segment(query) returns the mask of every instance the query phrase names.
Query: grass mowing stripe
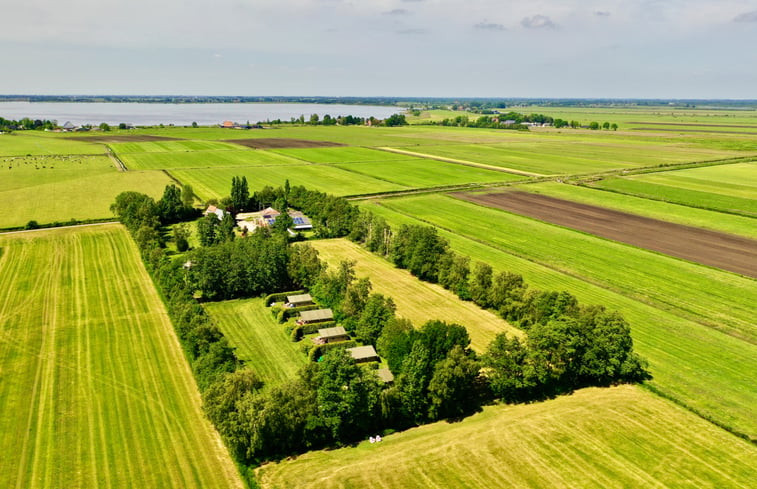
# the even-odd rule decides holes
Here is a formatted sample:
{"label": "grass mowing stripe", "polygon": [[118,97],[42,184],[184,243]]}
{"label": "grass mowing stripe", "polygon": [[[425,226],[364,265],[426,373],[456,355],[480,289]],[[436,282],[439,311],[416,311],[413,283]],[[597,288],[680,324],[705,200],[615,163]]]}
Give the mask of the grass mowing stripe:
{"label": "grass mowing stripe", "polygon": [[[509,271],[522,274],[529,286],[544,290],[567,290],[585,304],[602,304],[611,309],[617,309],[628,319],[637,350],[649,360],[654,379],[651,386],[703,416],[740,433],[757,439],[757,423],[753,415],[757,399],[751,372],[757,371],[757,346],[635,299],[510,253],[491,244],[441,229],[440,234],[449,239],[453,249],[470,257],[491,264],[497,271]],[[380,201],[382,205],[372,202],[363,202],[363,206],[383,217],[396,226],[402,224],[425,224],[415,218],[383,206],[389,201]]]}
{"label": "grass mowing stripe", "polygon": [[120,487],[136,485],[143,487],[242,487],[236,470],[200,408],[199,395],[163,307],[128,235],[119,225],[113,225],[0,236],[0,284],[12,292],[0,304],[0,366],[4,378],[0,388],[0,447],[5,455],[0,462],[0,487]]}
{"label": "grass mowing stripe", "polygon": [[392,487],[415,488],[440,487],[570,487],[593,488],[650,487],[715,487],[748,488],[757,474],[757,448],[726,433],[672,404],[655,396],[636,386],[622,386],[608,389],[583,389],[571,395],[540,403],[509,406],[486,406],[482,412],[457,423],[435,423],[387,436],[379,444],[363,442],[354,447],[310,452],[297,458],[263,466],[257,470],[261,487],[284,489],[291,487],[303,488]]}

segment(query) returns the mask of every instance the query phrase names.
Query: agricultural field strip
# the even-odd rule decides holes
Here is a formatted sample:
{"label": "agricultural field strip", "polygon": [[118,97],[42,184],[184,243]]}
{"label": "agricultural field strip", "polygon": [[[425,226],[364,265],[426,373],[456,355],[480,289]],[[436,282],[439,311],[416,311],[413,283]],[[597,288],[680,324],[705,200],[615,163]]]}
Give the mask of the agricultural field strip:
{"label": "agricultural field strip", "polygon": [[477,204],[533,218],[541,221],[671,256],[744,275],[753,278],[757,278],[757,241],[741,237],[643,217],[633,214],[532,193],[515,191],[500,191],[484,193],[455,193],[454,197]]}
{"label": "agricultural field strip", "polygon": [[625,177],[634,180],[642,180],[651,183],[677,187],[677,188],[721,194],[728,196],[734,196],[757,201],[757,163],[742,163],[677,170]]}
{"label": "agricultural field strip", "polygon": [[410,319],[417,328],[430,319],[438,319],[463,325],[468,330],[473,348],[479,352],[484,352],[496,335],[502,332],[522,337],[522,331],[513,327],[491,312],[482,310],[473,303],[460,300],[456,295],[440,286],[421,281],[405,270],[398,269],[386,260],[345,239],[319,240],[310,242],[325,262],[333,266],[344,260],[356,260],[355,270],[358,277],[368,277],[373,285],[373,291],[392,297],[397,307],[397,315]]}
{"label": "agricultural field strip", "polygon": [[519,186],[518,190],[549,196],[586,204],[598,206],[670,222],[738,235],[757,240],[757,228],[754,221],[747,217],[720,213],[713,211],[688,207],[681,205],[612,192],[596,188],[579,185],[572,185],[554,182],[543,182]]}
{"label": "agricultural field strip", "polygon": [[752,217],[757,217],[757,200],[749,198],[744,198],[717,193],[687,189],[672,185],[651,183],[641,179],[615,178],[608,178],[588,184],[592,187],[607,191],[675,204],[730,214]]}
{"label": "agricultural field strip", "polygon": [[174,153],[179,152],[208,151],[238,151],[249,150],[246,147],[225,142],[196,140],[170,140],[166,141],[121,142],[112,142],[107,144],[115,152],[121,154],[164,152]]}
{"label": "agricultural field strip", "polygon": [[506,167],[453,158],[446,157],[394,148],[386,147],[379,148],[380,149],[388,152],[392,152],[429,159],[433,159],[446,162],[482,168],[489,170],[511,173],[524,176],[535,177],[541,177],[545,176],[544,174],[534,173]]}
{"label": "agricultural field strip", "polygon": [[[751,372],[757,370],[757,347],[736,338],[631,297],[577,277],[572,274],[514,254],[509,249],[440,228],[440,234],[449,240],[453,249],[476,260],[491,264],[496,271],[509,271],[521,274],[531,287],[544,290],[568,290],[583,303],[603,305],[621,312],[630,322],[636,349],[650,361],[654,387],[684,404],[691,410],[757,439],[757,426],[753,414],[757,399]],[[387,219],[392,225],[409,224],[428,224],[410,215],[393,210],[385,206],[387,200],[361,202],[361,206]]]}
{"label": "agricultural field strip", "polygon": [[486,406],[482,412],[455,423],[438,422],[387,436],[378,444],[363,442],[354,447],[310,452],[293,459],[265,465],[256,470],[263,489],[375,487],[431,488],[552,487],[609,488],[638,487],[702,487],[749,488],[757,475],[757,448],[728,434],[678,407],[635,386],[621,386],[607,389],[585,389],[570,395],[536,404]]}
{"label": "agricultural field strip", "polygon": [[120,224],[0,236],[3,255],[0,261],[0,287],[9,292],[0,303],[0,368],[6,374],[0,388],[0,447],[4,455],[0,461],[0,483],[4,487],[120,487],[136,485],[143,487],[242,487],[240,479],[217,434],[203,416],[197,388],[164,309],[140,261],[134,244]]}
{"label": "agricultural field strip", "polygon": [[12,133],[14,134],[0,134],[0,157],[7,156],[48,155],[86,155],[105,154],[105,149],[103,145],[95,143],[83,142],[51,137]]}
{"label": "agricultural field strip", "polygon": [[754,280],[718,270],[708,268],[644,250],[541,222],[504,211],[489,208],[439,195],[430,195],[387,200],[386,206],[415,216],[439,227],[484,241],[538,261],[635,298],[689,317],[702,323],[728,332],[757,344],[757,330],[753,322],[754,306],[757,301],[757,291]]}
{"label": "agricultural field strip", "polygon": [[301,351],[299,343],[292,342],[283,325],[278,323],[266,307],[262,299],[237,300],[209,303],[204,305],[216,324],[236,350],[237,356],[248,364],[260,379],[268,386],[275,385],[295,377],[298,369],[307,363],[307,356]]}

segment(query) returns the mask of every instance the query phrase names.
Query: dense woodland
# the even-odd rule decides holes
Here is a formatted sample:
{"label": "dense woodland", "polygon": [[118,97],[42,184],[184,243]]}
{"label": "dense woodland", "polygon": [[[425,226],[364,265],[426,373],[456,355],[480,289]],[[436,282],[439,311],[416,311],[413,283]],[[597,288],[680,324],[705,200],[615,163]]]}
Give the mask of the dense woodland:
{"label": "dense woodland", "polygon": [[[350,261],[328,269],[308,243],[293,243],[284,226],[273,226],[241,238],[226,232],[179,257],[171,258],[164,248],[162,227],[194,216],[191,189],[168,186],[160,201],[134,192],[121,193],[111,208],[130,231],[164,298],[203,395],[205,409],[237,460],[247,466],[316,448],[350,443],[371,435],[438,420],[462,418],[489,402],[528,402],[562,394],[580,387],[642,381],[648,377],[644,361],[634,354],[629,325],[618,312],[596,305],[582,305],[568,292],[534,290],[519,275],[506,272],[494,273],[487,263],[470,263],[470,258],[454,253],[433,226],[406,226],[393,230],[383,219],[352,206],[347,200],[299,187],[265,188],[250,194],[246,180],[234,178],[230,198],[223,200],[230,212],[269,206],[300,209],[312,218],[316,237],[348,237],[423,280],[437,283],[484,308],[491,309],[528,333],[525,340],[500,334],[482,355],[472,351],[465,327],[434,320],[418,326],[396,316],[393,299],[373,292],[369,278],[358,279]],[[393,385],[382,384],[371,368],[357,365],[343,348],[310,348],[312,361],[287,383],[265,388],[254,372],[237,359],[233,350],[195,297],[210,301],[307,288],[321,306],[333,308],[336,320],[358,341],[375,346],[396,377]],[[214,226],[224,226],[213,214]]]}

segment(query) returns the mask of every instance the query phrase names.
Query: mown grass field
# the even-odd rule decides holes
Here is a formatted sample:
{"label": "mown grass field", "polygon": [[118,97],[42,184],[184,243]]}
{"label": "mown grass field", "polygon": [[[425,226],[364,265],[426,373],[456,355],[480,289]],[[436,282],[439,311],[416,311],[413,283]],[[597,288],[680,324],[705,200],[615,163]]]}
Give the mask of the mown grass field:
{"label": "mown grass field", "polygon": [[244,149],[246,150],[229,150],[166,152],[150,152],[119,154],[120,158],[129,170],[150,169],[168,169],[217,168],[253,166],[302,165],[302,161],[266,151]]}
{"label": "mown grass field", "polygon": [[624,141],[613,141],[609,135],[601,141],[585,141],[567,136],[560,138],[556,137],[531,135],[528,140],[509,142],[505,144],[468,144],[460,145],[426,146],[411,148],[401,148],[425,154],[492,165],[545,175],[579,174],[594,173],[618,169],[660,165],[664,164],[712,160],[734,155],[725,152],[668,144],[668,145],[649,143],[641,144]]}
{"label": "mown grass field", "polygon": [[[648,359],[654,379],[651,383],[654,387],[723,425],[757,439],[757,422],[754,417],[754,407],[757,403],[757,394],[751,372],[757,370],[757,346],[697,322],[694,318],[671,309],[666,305],[657,305],[608,288],[602,284],[579,276],[569,270],[557,270],[552,263],[534,261],[531,257],[515,254],[508,248],[462,234],[441,229],[440,234],[449,239],[453,250],[492,265],[495,270],[520,273],[531,287],[544,290],[568,290],[584,304],[600,304],[619,311],[628,319],[637,351]],[[393,225],[425,223],[409,215],[398,212],[384,205],[391,201],[372,202],[362,202],[362,206],[384,217]],[[670,304],[676,304],[676,297],[670,297]],[[396,199],[401,202],[407,199]]]}
{"label": "mown grass field", "polygon": [[132,190],[146,193],[157,199],[162,195],[165,185],[173,183],[165,173],[153,171],[118,172],[109,158],[104,156],[34,156],[30,157],[0,158],[0,199],[9,208],[0,217],[0,228],[23,226],[32,219],[40,223],[64,222],[73,219],[83,220],[109,218],[113,217],[109,207],[120,192]]}
{"label": "mown grass field", "polygon": [[5,156],[43,155],[104,154],[106,149],[103,144],[85,142],[81,140],[67,139],[50,135],[36,131],[25,133],[19,131],[9,134],[0,134],[0,157]]}
{"label": "mown grass field", "polygon": [[757,218],[757,163],[752,162],[663,172],[602,180],[591,184],[597,187],[650,199],[665,201],[683,205],[739,214]]}
{"label": "mown grass field", "polygon": [[121,487],[176,488],[243,487],[236,470],[220,439],[202,413],[199,393],[162,303],[142,265],[132,240],[120,225],[112,224],[75,229],[41,231],[12,235],[0,235],[0,287],[4,291],[0,303],[0,446],[0,486],[7,488],[117,488]]}
{"label": "mown grass field", "polygon": [[240,150],[245,149],[243,146],[216,141],[189,140],[161,141],[127,142],[119,143],[109,143],[109,146],[116,152],[120,154],[155,152],[172,152],[203,151]]}
{"label": "mown grass field", "polygon": [[473,348],[480,352],[485,351],[492,339],[500,332],[521,336],[522,332],[490,312],[482,310],[471,302],[462,301],[454,294],[437,285],[424,282],[414,277],[408,271],[395,268],[391,263],[371,253],[346,239],[310,241],[325,262],[335,265],[344,260],[352,260],[356,262],[355,270],[358,277],[369,277],[373,286],[373,291],[392,297],[397,307],[397,315],[411,320],[417,328],[430,319],[438,319],[463,325],[468,330]]}
{"label": "mown grass field", "polygon": [[246,176],[251,192],[267,185],[282,187],[287,179],[292,186],[299,185],[339,196],[392,191],[406,189],[407,186],[381,180],[327,165],[287,165],[285,166],[214,168],[179,170],[172,170],[170,174],[180,181],[193,187],[195,193],[202,199],[220,198],[229,195],[232,178],[236,176]]}
{"label": "mown grass field", "polygon": [[257,472],[261,487],[266,489],[307,488],[323,489],[368,487],[383,488],[442,488],[455,487],[478,488],[510,487],[595,488],[658,487],[696,488],[751,488],[757,475],[757,448],[728,434],[688,412],[637,387],[622,386],[608,389],[584,389],[572,395],[530,405],[488,406],[480,413],[456,423],[440,422],[384,437],[378,445],[365,441],[354,447],[336,450],[311,452],[293,459],[262,466]]}
{"label": "mown grass field", "polygon": [[368,148],[347,146],[349,147],[327,147],[319,148],[289,149],[278,149],[269,151],[314,163],[382,163],[392,160],[400,160],[408,158],[399,154]]}
{"label": "mown grass field", "polygon": [[266,385],[274,385],[285,381],[294,377],[299,368],[307,363],[307,356],[301,351],[299,343],[292,342],[283,325],[278,323],[265,305],[262,298],[237,300],[209,303],[204,306],[219,328],[229,340],[230,344],[236,348],[237,356],[247,364]]}
{"label": "mown grass field", "polygon": [[554,182],[544,182],[519,186],[518,190],[525,191],[591,205],[599,206],[661,220],[748,237],[757,240],[757,224],[754,220],[744,216],[732,215],[695,208],[613,192],[608,192],[585,186],[571,185]]}

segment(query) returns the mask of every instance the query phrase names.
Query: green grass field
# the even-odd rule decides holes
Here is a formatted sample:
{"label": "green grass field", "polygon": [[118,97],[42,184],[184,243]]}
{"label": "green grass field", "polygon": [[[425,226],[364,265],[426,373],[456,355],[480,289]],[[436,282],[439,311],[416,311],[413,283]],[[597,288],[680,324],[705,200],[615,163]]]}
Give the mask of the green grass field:
{"label": "green grass field", "polygon": [[262,466],[256,473],[263,489],[307,488],[329,489],[366,487],[385,488],[437,488],[460,487],[485,489],[497,487],[603,488],[653,487],[700,488],[751,488],[757,475],[757,448],[726,433],[680,408],[637,387],[622,386],[608,389],[584,389],[572,395],[530,405],[488,406],[480,413],[456,423],[440,422],[384,437],[378,445],[364,441],[355,447],[311,452],[293,459]]}
{"label": "green grass field", "polygon": [[299,368],[307,363],[307,356],[301,351],[299,343],[292,342],[283,325],[278,323],[260,298],[209,303],[204,306],[220,329],[236,349],[237,356],[253,369],[259,378],[267,385],[274,385],[293,378]]}
{"label": "green grass field", "polygon": [[374,178],[327,165],[311,165],[293,166],[286,166],[219,168],[180,170],[172,170],[170,174],[180,181],[193,187],[195,193],[202,199],[218,198],[229,195],[232,177],[237,176],[245,176],[252,191],[256,190],[268,185],[276,187],[284,185],[285,181],[289,180],[291,185],[304,185],[311,189],[318,190],[336,195],[352,195],[408,189],[407,186],[383,181]]}
{"label": "green grass field", "polygon": [[754,280],[723,271],[713,269],[574,231],[495,209],[485,207],[439,195],[387,200],[385,206],[404,212],[456,233],[489,243],[514,254],[547,264],[551,267],[678,314],[695,318],[705,324],[723,330],[757,344],[757,330],[754,326],[754,306],[757,302],[757,291]]}
{"label": "green grass field", "polygon": [[134,142],[122,143],[109,143],[109,145],[116,153],[120,154],[154,152],[171,152],[175,153],[193,151],[211,151],[234,150],[242,150],[247,148],[238,145],[215,141],[189,140],[180,140],[172,141],[169,140],[165,141]]}
{"label": "green grass field", "polygon": [[12,235],[0,235],[0,287],[4,292],[0,304],[0,411],[0,486],[7,488],[86,488],[90,487],[201,488],[243,487],[239,476],[220,439],[202,413],[199,393],[162,303],[142,265],[132,240],[120,225],[112,224],[75,229],[41,231]]}
{"label": "green grass field", "polygon": [[113,218],[109,207],[120,192],[132,190],[146,193],[157,199],[161,196],[165,185],[173,183],[165,173],[154,171],[118,172],[109,158],[104,156],[32,156],[34,157],[0,158],[0,200],[13,208],[0,216],[0,228],[23,226],[32,219],[40,223],[65,222],[73,218],[79,220]]}
{"label": "green grass field", "polygon": [[0,134],[0,156],[53,155],[64,155],[105,154],[105,145],[57,137],[36,131],[29,131],[28,133],[18,132],[7,134]]}
{"label": "green grass field", "polygon": [[249,150],[193,151],[173,152],[152,152],[121,154],[118,155],[128,169],[166,169],[221,168],[243,166],[303,165],[302,161],[265,151],[247,149]]}
{"label": "green grass field", "polygon": [[437,285],[421,281],[405,270],[397,269],[389,262],[345,239],[311,241],[310,244],[319,251],[321,258],[328,263],[334,265],[343,260],[356,260],[356,272],[359,277],[369,277],[373,286],[373,291],[392,297],[397,307],[397,315],[410,319],[417,327],[432,319],[438,319],[463,325],[468,330],[473,348],[480,352],[485,351],[492,339],[500,332],[521,336],[522,332],[490,312],[482,310],[471,302],[462,301],[454,294]]}
{"label": "green grass field", "polygon": [[514,141],[503,144],[478,144],[427,146],[412,148],[401,148],[425,154],[497,166],[545,175],[578,174],[593,173],[618,169],[660,165],[664,164],[711,160],[736,155],[699,148],[684,147],[679,145],[613,141],[611,135],[607,135],[602,142],[596,141],[586,141],[576,138],[533,135],[528,139],[523,141]]}
{"label": "green grass field", "polygon": [[[584,304],[600,304],[619,311],[628,319],[637,351],[648,359],[654,379],[651,385],[720,423],[757,439],[757,422],[754,417],[754,407],[757,403],[757,397],[751,372],[757,370],[757,346],[692,320],[688,314],[679,315],[667,305],[657,306],[630,296],[626,293],[611,290],[593,280],[587,281],[569,271],[556,270],[550,262],[543,264],[514,254],[509,250],[486,241],[441,229],[440,234],[449,239],[453,250],[492,265],[495,270],[520,273],[531,287],[546,290],[568,290]],[[361,203],[364,207],[384,217],[394,225],[424,223],[411,216],[395,211],[383,205],[392,201],[382,201],[381,205],[368,201]],[[671,296],[670,303],[675,304],[677,299]],[[401,202],[408,199],[396,199]]]}
{"label": "green grass field", "polygon": [[757,240],[757,223],[752,219],[742,216],[732,215],[695,208],[613,192],[606,192],[591,187],[563,184],[555,182],[544,182],[540,183],[519,186],[518,190],[525,191],[595,206],[603,207],[665,221],[748,237]]}
{"label": "green grass field", "polygon": [[757,218],[757,162],[726,165],[722,165],[640,175],[602,180],[592,184],[597,187],[646,198],[665,201],[683,205],[739,214]]}
{"label": "green grass field", "polygon": [[324,147],[322,148],[286,149],[269,150],[272,152],[277,153],[313,163],[354,163],[358,162],[363,163],[373,162],[382,164],[387,161],[406,159],[405,156],[394,153],[367,148],[357,147]]}

